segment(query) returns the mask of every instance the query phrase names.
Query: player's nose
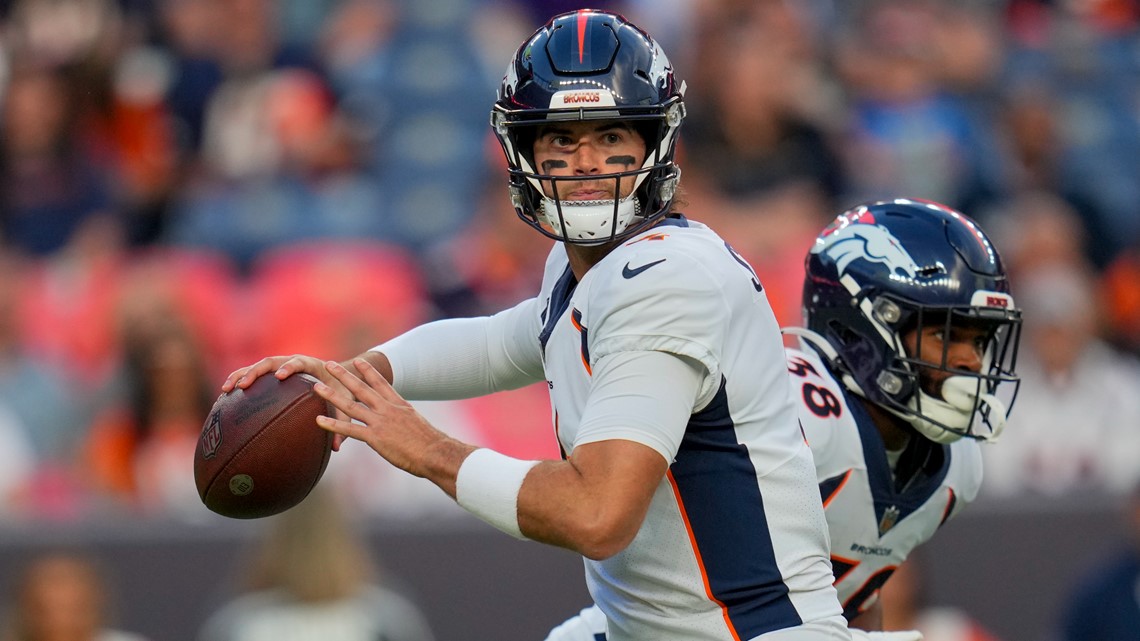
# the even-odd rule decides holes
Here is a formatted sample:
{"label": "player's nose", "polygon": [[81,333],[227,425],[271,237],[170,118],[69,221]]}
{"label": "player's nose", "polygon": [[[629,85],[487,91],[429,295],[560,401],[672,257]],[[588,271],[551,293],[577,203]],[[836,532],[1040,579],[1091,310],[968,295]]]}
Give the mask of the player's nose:
{"label": "player's nose", "polygon": [[956,342],[951,344],[947,357],[948,361],[947,365],[952,369],[964,370],[976,373],[980,372],[982,367],[983,355],[981,348],[971,342]]}
{"label": "player's nose", "polygon": [[601,151],[593,145],[585,142],[578,145],[573,156],[574,168],[575,173],[579,175],[587,175],[601,173],[603,162]]}

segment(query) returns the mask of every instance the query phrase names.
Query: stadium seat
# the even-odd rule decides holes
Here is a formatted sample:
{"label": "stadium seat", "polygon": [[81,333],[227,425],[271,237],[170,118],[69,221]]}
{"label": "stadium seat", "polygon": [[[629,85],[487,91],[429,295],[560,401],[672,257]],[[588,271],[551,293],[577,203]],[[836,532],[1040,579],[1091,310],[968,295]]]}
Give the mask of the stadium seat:
{"label": "stadium seat", "polygon": [[263,355],[300,353],[329,358],[346,358],[427,320],[429,313],[429,303],[418,264],[408,252],[395,246],[365,241],[319,241],[286,246],[263,254],[250,268],[250,316],[253,321],[253,337],[257,352]]}

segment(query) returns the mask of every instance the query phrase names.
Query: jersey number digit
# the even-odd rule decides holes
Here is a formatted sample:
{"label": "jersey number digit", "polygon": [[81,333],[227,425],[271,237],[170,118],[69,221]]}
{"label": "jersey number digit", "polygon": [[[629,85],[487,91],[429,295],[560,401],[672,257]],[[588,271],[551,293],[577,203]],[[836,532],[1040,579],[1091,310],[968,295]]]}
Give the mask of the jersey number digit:
{"label": "jersey number digit", "polygon": [[802,390],[803,399],[808,408],[816,415],[825,418],[829,416],[840,416],[842,409],[839,400],[834,393],[827,389],[810,383],[804,383]]}

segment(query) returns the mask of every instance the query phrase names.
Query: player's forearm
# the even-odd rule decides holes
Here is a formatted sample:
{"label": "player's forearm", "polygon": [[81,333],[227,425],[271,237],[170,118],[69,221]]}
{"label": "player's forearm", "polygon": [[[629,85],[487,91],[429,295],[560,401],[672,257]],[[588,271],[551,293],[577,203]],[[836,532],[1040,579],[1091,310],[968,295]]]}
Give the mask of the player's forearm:
{"label": "player's forearm", "polygon": [[490,317],[444,319],[423,325],[373,348],[372,352],[383,353],[386,361],[386,378],[403,397],[414,400],[442,400],[468,398],[508,389],[514,389],[543,379],[540,348],[537,339],[539,329],[533,327],[531,305],[524,304]]}
{"label": "player's forearm", "polygon": [[645,515],[645,509],[621,514],[608,510],[606,499],[590,487],[573,465],[567,462],[549,461],[535,467],[527,478],[519,495],[518,518],[519,527],[527,538],[572,550],[592,559],[602,559],[610,557],[624,549],[634,537]]}
{"label": "player's forearm", "polygon": [[589,558],[605,559],[621,551],[632,541],[645,517],[655,491],[667,468],[665,460],[654,450],[632,441],[612,440],[580,446],[569,460],[545,462],[531,470],[519,493],[518,520],[522,532],[529,538],[571,549]]}

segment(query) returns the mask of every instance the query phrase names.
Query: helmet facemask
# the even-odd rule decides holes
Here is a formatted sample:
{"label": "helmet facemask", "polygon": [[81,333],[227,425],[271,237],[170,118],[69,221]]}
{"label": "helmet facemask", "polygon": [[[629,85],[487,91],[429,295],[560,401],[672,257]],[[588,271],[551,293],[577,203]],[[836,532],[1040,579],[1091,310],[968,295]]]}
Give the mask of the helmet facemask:
{"label": "helmet facemask", "polygon": [[[650,226],[669,212],[680,177],[680,169],[672,162],[677,130],[684,115],[683,103],[678,100],[664,109],[656,109],[630,115],[609,109],[577,109],[570,113],[548,110],[539,118],[510,121],[496,109],[491,119],[508,160],[510,197],[519,217],[548,237],[574,244],[593,245],[607,244],[632,235]],[[538,129],[555,121],[612,120],[626,122],[644,141],[647,155],[640,167],[625,171],[588,175],[554,175],[541,172],[535,168],[533,145]],[[620,196],[623,184],[629,185],[632,180],[632,188],[625,197],[585,201],[563,200],[558,195],[560,186],[577,181],[612,185],[611,193]]]}
{"label": "helmet facemask", "polygon": [[[869,319],[886,340],[894,354],[864,392],[868,397],[909,423],[925,437],[938,443],[950,443],[963,437],[992,442],[1001,436],[1020,381],[1014,372],[1020,335],[1020,312],[1004,308],[915,306],[889,295],[879,295],[870,306]],[[979,337],[980,371],[952,366],[951,347],[962,334]],[[942,334],[942,349],[937,353],[923,353],[922,337],[931,327]],[[1008,407],[995,393],[1004,382],[1013,386]],[[913,347],[909,350],[903,337],[913,333]]]}

